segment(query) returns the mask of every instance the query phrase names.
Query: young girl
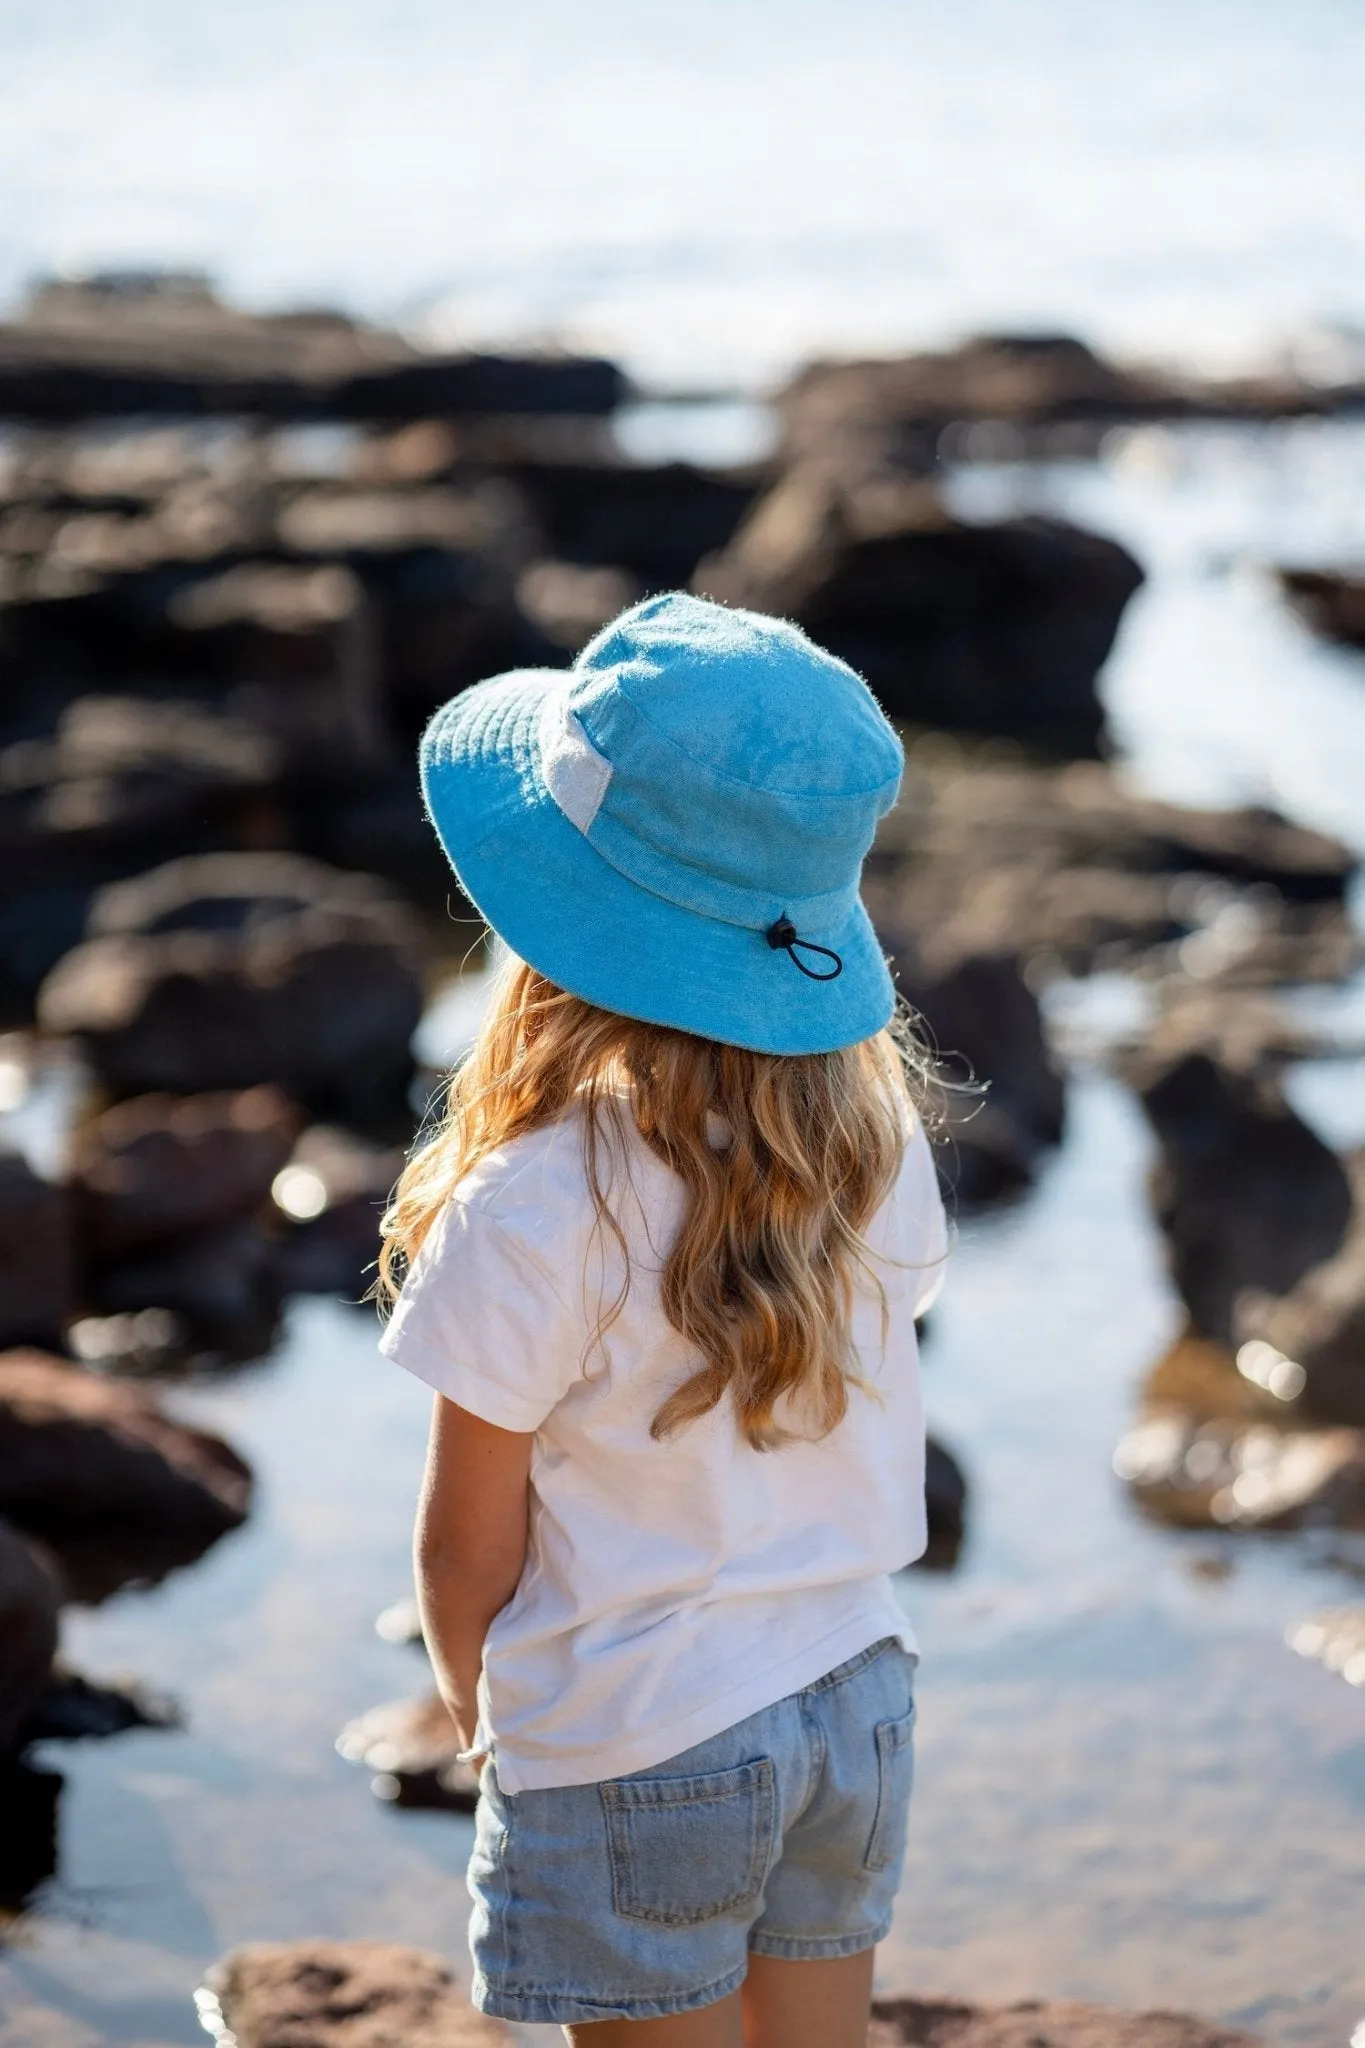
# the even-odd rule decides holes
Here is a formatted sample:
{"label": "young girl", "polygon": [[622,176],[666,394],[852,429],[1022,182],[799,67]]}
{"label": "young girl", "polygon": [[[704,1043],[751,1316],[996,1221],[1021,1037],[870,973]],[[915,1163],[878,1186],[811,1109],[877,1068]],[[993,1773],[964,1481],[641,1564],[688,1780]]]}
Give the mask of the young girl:
{"label": "young girl", "polygon": [[857,892],[863,856],[900,783],[900,744],[860,679],[788,624],[674,594],[641,603],[599,634],[569,672],[518,672],[467,691],[438,714],[422,743],[425,802],[464,887],[510,950],[479,1042],[452,1084],[448,1117],[404,1172],[385,1224],[384,1289],[407,1271],[382,1348],[437,1392],[415,1545],[421,1609],[440,1688],[482,1782],[470,1881],[476,2004],[511,2021],[553,2022],[598,2048],[865,2048],[874,1945],[886,1931],[903,1858],[911,1771],[913,1641],[889,1577],[924,1548],[923,1437],[913,1320],[933,1295],[946,1245],[934,1170],[892,1023],[894,990]]}

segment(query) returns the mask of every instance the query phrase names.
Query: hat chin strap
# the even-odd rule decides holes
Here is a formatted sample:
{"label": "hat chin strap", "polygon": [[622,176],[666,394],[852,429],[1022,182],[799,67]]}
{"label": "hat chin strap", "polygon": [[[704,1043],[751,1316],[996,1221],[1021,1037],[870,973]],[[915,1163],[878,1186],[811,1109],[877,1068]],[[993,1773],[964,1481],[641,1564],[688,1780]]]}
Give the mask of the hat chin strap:
{"label": "hat chin strap", "polygon": [[[807,978],[818,981],[833,981],[844,971],[842,957],[834,950],[800,938],[790,919],[784,916],[773,923],[765,933],[768,945],[774,950],[785,950],[793,963]],[[798,949],[824,958],[834,963],[831,969],[821,970],[808,966],[798,956]]]}

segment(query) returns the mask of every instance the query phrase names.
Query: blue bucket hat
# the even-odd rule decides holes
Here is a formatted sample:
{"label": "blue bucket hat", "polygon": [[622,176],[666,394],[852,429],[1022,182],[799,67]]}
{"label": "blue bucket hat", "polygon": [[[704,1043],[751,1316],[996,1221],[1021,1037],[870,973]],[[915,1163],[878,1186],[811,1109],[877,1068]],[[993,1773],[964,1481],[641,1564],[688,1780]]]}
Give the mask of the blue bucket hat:
{"label": "blue bucket hat", "polygon": [[638,603],[598,633],[567,671],[518,670],[466,690],[436,713],[421,742],[421,779],[427,811],[466,894],[511,949],[550,980],[596,1007],[760,1051],[790,1055],[836,1050],[876,1033],[891,1017],[895,996],[883,954],[858,894],[861,866],[879,819],[895,801],[904,760],[898,738],[860,677],[790,623],[674,592]]}

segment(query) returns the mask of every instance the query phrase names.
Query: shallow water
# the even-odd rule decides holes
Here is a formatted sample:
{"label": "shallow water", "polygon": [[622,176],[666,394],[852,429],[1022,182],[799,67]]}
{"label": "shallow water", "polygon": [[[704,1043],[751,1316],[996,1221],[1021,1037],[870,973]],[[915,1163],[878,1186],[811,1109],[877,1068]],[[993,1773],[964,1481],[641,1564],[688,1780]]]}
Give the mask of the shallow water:
{"label": "shallow water", "polygon": [[[969,1543],[957,1573],[902,1582],[924,1645],[920,1776],[909,1870],[880,1971],[883,1984],[991,1997],[1066,1995],[1194,2008],[1242,2021],[1278,2043],[1343,2044],[1365,2012],[1365,1693],[1290,1653],[1284,1634],[1313,1610],[1365,1597],[1365,1563],[1316,1539],[1179,1536],[1140,1520],[1110,1470],[1141,1377],[1177,1324],[1141,1189],[1148,1143],[1133,1101],[1100,1071],[1082,1067],[1071,1085],[1069,1138],[1032,1195],[1012,1211],[963,1225],[954,1273],[925,1350],[930,1417],[967,1465],[972,1487]],[[0,2044],[189,2043],[197,2037],[189,1996],[206,1964],[234,1942],[315,1934],[388,1936],[463,1955],[465,1820],[387,1810],[331,1748],[344,1719],[422,1683],[420,1659],[375,1637],[372,1619],[406,1587],[408,1524],[426,1420],[423,1391],[376,1359],[369,1316],[334,1303],[300,1302],[277,1357],[236,1377],[175,1392],[174,1406],[221,1429],[256,1465],[261,1491],[252,1523],[160,1588],[68,1616],[67,1651],[93,1675],[128,1669],[184,1702],[188,1728],[41,1752],[63,1774],[61,1868],[0,1946]],[[1154,572],[1126,623],[1106,687],[1132,773],[1148,786],[1191,799],[1233,801],[1264,793],[1365,848],[1365,662],[1321,648],[1281,611],[1257,565],[1281,552],[1346,553],[1365,544],[1365,435],[1343,428],[1116,437],[1099,465],[973,468],[953,484],[961,504],[985,515],[1021,501],[1069,510],[1132,541]],[[1300,1070],[1294,1083],[1302,1110],[1339,1144],[1365,1138],[1359,994],[1332,1000],[1358,1056]]]}

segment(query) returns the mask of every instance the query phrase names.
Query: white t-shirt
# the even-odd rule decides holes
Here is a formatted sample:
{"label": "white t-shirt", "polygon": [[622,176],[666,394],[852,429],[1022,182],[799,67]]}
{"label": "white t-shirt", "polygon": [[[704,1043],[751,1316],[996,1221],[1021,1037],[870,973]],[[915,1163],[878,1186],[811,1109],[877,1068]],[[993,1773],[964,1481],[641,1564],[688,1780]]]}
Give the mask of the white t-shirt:
{"label": "white t-shirt", "polygon": [[866,1231],[887,1301],[884,1346],[881,1303],[869,1287],[855,1301],[852,1339],[874,1396],[851,1387],[847,1417],[829,1436],[757,1453],[741,1436],[727,1402],[660,1443],[649,1436],[654,1414],[699,1361],[666,1320],[658,1291],[663,1260],[683,1212],[683,1184],[636,1138],[607,1183],[611,1206],[627,1243],[631,1283],[619,1316],[594,1348],[600,1302],[614,1300],[621,1280],[620,1252],[595,1220],[584,1164],[580,1112],[489,1154],[462,1182],[428,1235],[382,1339],[382,1352],[462,1408],[506,1430],[533,1433],[529,1551],[519,1587],[488,1633],[480,1691],[480,1743],[495,1752],[500,1785],[509,1792],[593,1782],[657,1764],[815,1680],[884,1635],[915,1647],[889,1578],[925,1548],[924,1437],[914,1320],[938,1291],[947,1236],[933,1161],[921,1129],[910,1137],[898,1182]]}

